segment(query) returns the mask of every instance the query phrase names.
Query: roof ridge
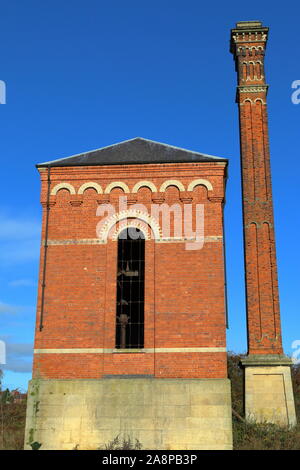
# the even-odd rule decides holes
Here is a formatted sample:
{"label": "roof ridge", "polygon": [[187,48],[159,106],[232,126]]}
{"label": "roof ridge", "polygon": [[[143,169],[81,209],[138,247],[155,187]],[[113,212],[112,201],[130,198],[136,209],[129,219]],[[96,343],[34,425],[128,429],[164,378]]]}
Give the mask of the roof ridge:
{"label": "roof ridge", "polygon": [[[223,157],[219,157],[208,154],[206,154],[196,151],[191,150],[181,147],[176,146],[169,144],[161,142],[155,141],[148,139],[140,137],[137,137],[142,140],[143,140],[157,144],[166,146],[174,149],[183,151],[199,155],[211,158],[221,159],[225,159]],[[134,140],[136,139],[131,139]]]}
{"label": "roof ridge", "polygon": [[[73,166],[72,163],[74,163],[74,166],[81,165],[104,164],[106,155],[101,153],[107,149],[111,150],[115,147],[120,147],[125,144],[137,142],[142,142],[155,145],[159,147],[154,153],[153,163],[158,162],[156,163],[170,162],[170,154],[172,156],[168,150],[173,150],[180,153],[193,155],[193,157],[186,156],[185,160],[189,159],[197,161],[197,156],[203,159],[222,160],[227,160],[226,158],[202,153],[195,151],[148,139],[141,137],[136,137],[129,139],[102,147],[73,155],[37,164],[36,167],[45,166],[63,166]],[[114,156],[110,157],[110,155],[120,155],[120,150],[118,149],[114,152],[110,152],[108,161],[105,164],[125,163],[124,158],[120,157],[114,159]],[[143,162],[142,156],[144,151],[141,151],[140,161],[135,158],[129,157],[128,163],[133,162],[138,164]],[[150,163],[151,157],[149,159],[149,151],[151,155],[151,147],[145,148],[146,154],[148,153],[147,162]],[[126,156],[126,151],[131,148],[124,145],[124,153]],[[159,154],[161,154],[162,160],[157,159]],[[99,157],[97,154],[99,151]],[[68,161],[70,161],[69,165],[68,165]]]}
{"label": "roof ridge", "polygon": [[108,148],[128,142],[135,140],[138,138],[142,139],[143,140],[147,140],[139,137],[135,137],[137,138],[133,138],[125,140],[120,142],[116,142],[115,144],[111,144],[106,146],[94,149],[76,154],[71,155],[67,157],[64,157],[56,159],[46,162],[41,163],[36,165],[37,166],[42,165],[46,165],[46,164],[55,162],[65,160],[83,155],[87,155],[87,154]]}

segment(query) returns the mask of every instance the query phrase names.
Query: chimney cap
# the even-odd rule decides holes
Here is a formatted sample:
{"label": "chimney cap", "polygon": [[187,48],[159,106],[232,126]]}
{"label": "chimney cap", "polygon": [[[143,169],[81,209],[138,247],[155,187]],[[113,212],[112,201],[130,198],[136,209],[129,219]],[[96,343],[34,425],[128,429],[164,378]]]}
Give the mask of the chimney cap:
{"label": "chimney cap", "polygon": [[247,21],[240,21],[236,23],[236,28],[239,29],[246,29],[259,28],[263,27],[262,22],[258,20],[251,20]]}
{"label": "chimney cap", "polygon": [[[235,54],[235,49],[237,38],[241,38],[241,35],[255,33],[262,33],[261,41],[266,43],[269,31],[268,27],[263,26],[262,22],[258,20],[250,20],[248,21],[241,21],[237,22],[235,28],[231,29],[230,48],[231,53]],[[246,42],[243,38],[243,42]],[[251,42],[249,37],[249,42]]]}

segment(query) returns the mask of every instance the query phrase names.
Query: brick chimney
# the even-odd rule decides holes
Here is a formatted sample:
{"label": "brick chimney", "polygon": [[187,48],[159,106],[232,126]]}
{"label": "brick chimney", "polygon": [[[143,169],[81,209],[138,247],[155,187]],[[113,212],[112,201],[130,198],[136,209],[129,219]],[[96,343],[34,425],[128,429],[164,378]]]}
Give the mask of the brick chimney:
{"label": "brick chimney", "polygon": [[[263,26],[260,21],[244,21],[236,23],[236,28],[231,30],[230,50],[234,57],[238,81],[236,99],[239,108],[240,142],[242,181],[244,237],[248,344],[248,357],[242,361],[245,367],[246,381],[246,414],[258,420],[293,424],[295,420],[294,402],[290,374],[290,360],[283,355],[280,318],[274,228],[267,112],[267,96],[268,86],[265,79],[264,60],[269,28]],[[289,405],[284,394],[284,388],[289,390]],[[267,390],[276,395],[266,397]]]}
{"label": "brick chimney", "polygon": [[265,80],[264,62],[265,52],[268,36],[268,29],[258,21],[238,22],[231,34],[231,51],[234,56],[238,78],[238,82],[236,99],[239,109],[242,180],[245,259],[247,312],[248,328],[248,354],[282,354],[282,347],[275,247],[274,234],[274,226],[268,133],[267,108],[266,100],[268,87]]}

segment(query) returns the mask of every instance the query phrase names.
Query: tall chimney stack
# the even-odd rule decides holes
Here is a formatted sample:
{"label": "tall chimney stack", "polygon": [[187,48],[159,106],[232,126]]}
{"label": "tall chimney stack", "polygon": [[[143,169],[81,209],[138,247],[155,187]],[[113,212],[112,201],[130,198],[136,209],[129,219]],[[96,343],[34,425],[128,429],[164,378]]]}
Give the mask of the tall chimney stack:
{"label": "tall chimney stack", "polygon": [[231,30],[230,52],[234,55],[238,81],[236,98],[239,108],[240,140],[243,206],[244,242],[246,288],[248,355],[242,362],[245,369],[245,393],[246,415],[259,421],[279,422],[283,424],[296,424],[296,419],[290,369],[291,361],[283,354],[280,319],[274,227],[267,112],[267,96],[268,86],[265,80],[264,60],[269,28],[263,26],[260,21],[245,21],[236,23],[236,28]]}

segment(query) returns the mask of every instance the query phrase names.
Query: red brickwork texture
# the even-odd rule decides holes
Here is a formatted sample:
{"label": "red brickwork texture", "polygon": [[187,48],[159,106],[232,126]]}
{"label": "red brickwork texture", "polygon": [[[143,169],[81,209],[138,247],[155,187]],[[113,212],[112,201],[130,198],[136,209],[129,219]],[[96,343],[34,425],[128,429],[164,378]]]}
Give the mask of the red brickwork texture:
{"label": "red brickwork texture", "polygon": [[[224,197],[224,179],[226,162],[192,163],[108,166],[50,168],[51,190],[59,183],[66,182],[74,186],[75,194],[71,194],[67,189],[60,189],[56,195],[51,195],[48,225],[48,242],[44,297],[43,327],[40,332],[40,322],[42,291],[47,191],[47,171],[40,171],[42,180],[41,199],[43,207],[43,217],[39,291],[38,296],[35,349],[103,348],[106,353],[35,353],[33,377],[62,379],[69,378],[100,378],[106,375],[120,375],[143,374],[157,377],[210,378],[223,378],[227,377],[226,356],[226,328],[224,282],[223,231],[222,209]],[[158,243],[152,239],[145,242],[145,352],[106,352],[115,348],[117,254],[117,241],[109,239],[105,244],[75,244],[74,241],[97,239],[96,228],[100,218],[95,211],[102,202],[109,202],[118,209],[119,196],[124,196],[123,190],[117,187],[108,194],[98,194],[95,189],[86,189],[83,194],[77,194],[81,184],[92,181],[100,184],[103,190],[113,181],[121,181],[126,183],[130,191],[127,195],[131,202],[142,203],[149,209],[155,198],[169,204],[193,204],[195,214],[196,204],[204,204],[204,234],[208,239],[200,250],[187,250],[184,242],[170,242]],[[192,192],[180,191],[172,185],[162,194],[158,190],[164,181],[171,179],[179,180],[187,190],[189,182],[199,178],[208,180],[214,189],[209,190],[204,186],[197,186]],[[223,348],[219,351],[159,352],[156,348]],[[141,180],[151,181],[157,186],[158,192],[153,194],[148,188],[141,188],[135,195],[131,192],[134,185]],[[170,236],[174,235],[173,225]],[[50,244],[59,241],[63,244]]]}
{"label": "red brickwork texture", "polygon": [[248,354],[282,354],[282,348],[277,274],[274,233],[274,226],[269,147],[266,97],[267,93],[264,68],[264,59],[267,37],[267,28],[253,31],[251,29],[233,30],[232,35],[232,43],[238,75],[238,84],[237,99],[239,107],[243,200],[246,287],[247,297],[248,339]]}

